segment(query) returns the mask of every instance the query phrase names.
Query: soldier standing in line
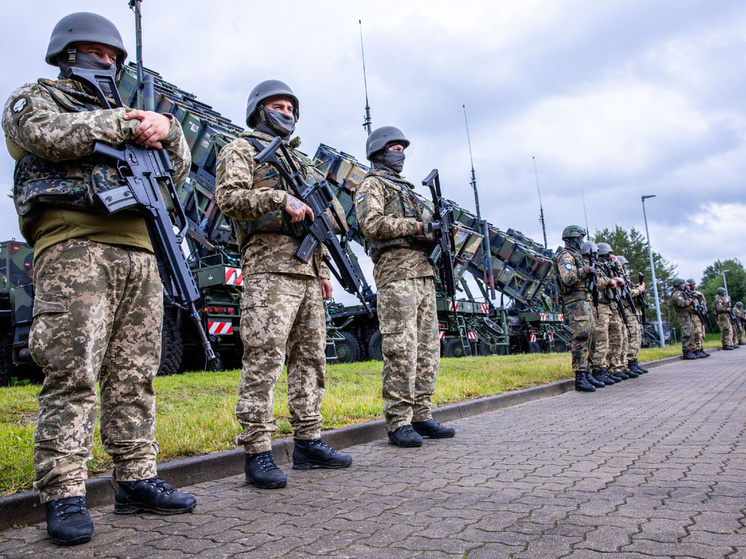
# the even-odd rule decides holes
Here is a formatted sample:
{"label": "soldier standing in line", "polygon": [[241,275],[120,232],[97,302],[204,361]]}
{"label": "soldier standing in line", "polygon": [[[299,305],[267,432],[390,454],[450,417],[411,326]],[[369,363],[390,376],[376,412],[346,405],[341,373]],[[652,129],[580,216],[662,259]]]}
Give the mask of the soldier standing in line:
{"label": "soldier standing in line", "polygon": [[[625,298],[623,302],[628,317],[629,331],[625,328],[626,336],[626,341],[624,346],[622,358],[626,360],[628,371],[638,375],[649,372],[639,366],[637,358],[642,344],[641,319],[641,310],[634,306]],[[629,294],[633,301],[638,301],[645,296],[645,286],[644,282],[634,286],[629,279],[628,260],[622,255],[618,255],[617,261],[621,267],[621,274],[629,289]]]}
{"label": "soldier standing in line", "polygon": [[[593,365],[592,358],[595,352],[595,319],[598,315],[599,294],[596,283],[596,272],[594,267],[593,275],[590,281],[589,289],[594,321],[592,332],[592,342],[588,351],[588,362],[587,371],[585,377],[589,383],[597,388],[601,388],[615,383],[606,373],[602,373]],[[582,243],[580,251],[583,259],[583,263],[593,267],[597,259],[597,245],[591,241],[586,241]],[[555,272],[559,271],[556,268]]]}
{"label": "soldier standing in line", "polygon": [[718,288],[714,303],[714,310],[716,315],[718,326],[721,332],[721,337],[722,349],[727,350],[732,350],[740,347],[733,344],[733,330],[730,318],[731,310],[731,299],[726,294],[725,287]]}
{"label": "soldier standing in line", "polygon": [[[692,338],[692,353],[698,357],[702,358],[706,358],[711,355],[703,350],[706,331],[704,320],[695,309],[695,313],[692,318],[693,322],[694,330]],[[701,308],[703,313],[707,313],[706,301],[704,295],[700,292],[696,290],[696,283],[694,279],[688,279],[686,282],[689,295],[693,301],[695,306]]]}
{"label": "soldier standing in line", "polygon": [[45,507],[47,530],[55,545],[72,545],[90,541],[94,531],[85,498],[86,463],[91,459],[96,413],[96,380],[101,390],[101,438],[104,449],[112,457],[117,488],[114,513],[125,514],[147,511],[163,514],[189,513],[197,505],[194,497],[174,490],[156,472],[155,397],[152,382],[159,365],[162,315],[162,286],[144,218],[132,210],[105,215],[93,204],[91,188],[119,186],[118,174],[109,162],[91,154],[96,141],[117,146],[128,140],[149,148],[166,148],[175,167],[174,183],[185,179],[192,159],[179,123],[170,116],[127,108],[103,109],[94,95],[72,75],[75,69],[94,69],[113,78],[127,56],[119,31],[109,20],[96,14],[80,12],[64,17],[53,29],[45,61],[60,68],[60,81],[42,79],[15,90],[5,106],[2,122],[10,155],[16,160],[14,199],[23,236],[34,249],[34,319],[29,338],[29,350],[46,375],[39,397],[39,412],[34,441],[35,486]]}
{"label": "soldier standing in line", "polygon": [[739,301],[736,303],[734,311],[736,316],[737,321],[740,327],[738,341],[738,345],[745,345],[744,338],[744,331],[746,328],[746,310],[744,310],[743,303]]}
{"label": "soldier standing in line", "polygon": [[693,337],[695,332],[698,327],[696,324],[696,311],[694,307],[695,302],[686,291],[686,282],[680,278],[675,278],[672,283],[674,288],[672,299],[680,325],[682,333],[682,343],[683,359],[688,360],[700,358],[693,351]]}
{"label": "soldier standing in line", "polygon": [[[586,233],[584,229],[577,225],[568,225],[563,231],[562,238],[566,245],[552,259],[558,288],[566,314],[570,317],[573,334],[571,350],[572,360],[572,368],[575,374],[575,391],[591,392],[607,384],[592,377],[590,359],[594,349],[595,310],[592,303],[592,283],[595,279],[595,268],[583,259],[581,252],[583,239]],[[591,243],[585,243],[589,256],[592,249]]]}
{"label": "soldier standing in line", "polygon": [[383,354],[382,393],[384,404],[383,412],[390,443],[400,447],[417,447],[422,445],[422,437],[449,438],[455,435],[455,428],[442,425],[431,417],[431,397],[435,390],[440,354],[433,265],[428,261],[428,252],[433,248],[433,239],[424,232],[429,219],[425,214],[427,210],[414,194],[414,186],[401,176],[405,156],[404,151],[410,143],[399,129],[387,125],[373,131],[366,141],[366,155],[373,165],[355,193],[355,207],[360,229],[368,243],[374,265],[374,278],[377,289],[377,308],[381,334],[381,349]]}
{"label": "soldier standing in line", "polygon": [[[232,219],[240,251],[243,276],[243,297],[241,303],[241,336],[244,348],[236,416],[243,429],[236,444],[244,447],[246,482],[264,489],[282,488],[287,484],[287,477],[275,463],[271,450],[271,436],[277,430],[273,414],[273,391],[287,357],[288,403],[294,439],[293,468],[345,468],[351,464],[352,456],[332,450],[321,439],[322,416],[320,410],[325,384],[325,358],[326,334],[323,301],[332,295],[329,270],[323,260],[325,248],[320,243],[306,264],[295,256],[305,234],[301,221],[314,218],[311,208],[290,193],[291,188],[269,164],[256,165],[253,158],[277,136],[289,140],[299,116],[299,101],[290,88],[280,80],[267,80],[257,85],[249,95],[245,122],[252,129],[224,147],[219,155],[216,183],[216,199],[223,214]],[[307,156],[291,148],[291,156],[305,180],[317,180]]]}
{"label": "soldier standing in line", "polygon": [[621,317],[621,311],[616,298],[617,291],[623,280],[614,274],[611,268],[612,248],[608,243],[598,243],[598,255],[599,265],[595,268],[602,273],[598,275],[599,301],[599,319],[597,323],[596,332],[598,336],[596,343],[597,355],[600,351],[598,359],[594,356],[594,366],[597,362],[603,364],[603,370],[608,368],[608,373],[612,380],[619,381],[631,378],[626,373],[626,368],[622,360],[622,343],[623,334],[622,329],[626,328]]}

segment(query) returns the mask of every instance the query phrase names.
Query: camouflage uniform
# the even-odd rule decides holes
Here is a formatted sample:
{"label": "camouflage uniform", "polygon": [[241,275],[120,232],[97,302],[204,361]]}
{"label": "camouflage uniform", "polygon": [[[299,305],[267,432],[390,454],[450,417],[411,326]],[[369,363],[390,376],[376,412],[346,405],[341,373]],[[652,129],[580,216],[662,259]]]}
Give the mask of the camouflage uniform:
{"label": "camouflage uniform", "polygon": [[744,332],[746,325],[746,310],[742,307],[736,306],[734,309],[736,316],[737,322],[739,326],[738,344],[741,345],[744,340]]}
{"label": "camouflage uniform", "polygon": [[[706,332],[705,324],[696,312],[692,317],[693,326],[692,341],[692,351],[696,352],[703,349]],[[696,304],[701,304],[704,312],[707,312],[706,302],[704,296],[701,292],[694,290],[690,291],[690,295]]]}
{"label": "camouflage uniform", "polygon": [[682,330],[682,348],[683,352],[696,351],[693,345],[693,338],[695,330],[697,327],[695,322],[696,312],[694,308],[694,303],[688,294],[682,290],[675,289],[672,297],[672,301]]}
{"label": "camouflage uniform", "polygon": [[621,321],[616,303],[611,296],[611,278],[605,266],[599,264],[596,267],[597,287],[599,295],[599,301],[595,326],[595,348],[592,358],[594,370],[608,369],[612,373],[619,368],[619,364],[621,352]]}
{"label": "camouflage uniform", "polygon": [[[637,308],[633,309],[629,302],[625,300],[624,304],[628,319],[629,327],[629,332],[624,328],[626,342],[623,354],[623,357],[627,362],[636,360],[638,356],[642,341],[642,337],[640,321],[640,312]],[[638,287],[633,287],[629,289],[630,294],[634,301],[639,300],[640,296],[644,296],[644,290]]]}
{"label": "camouflage uniform", "polygon": [[435,389],[440,353],[433,267],[427,259],[426,249],[429,241],[416,237],[418,230],[417,222],[424,219],[418,212],[418,205],[412,202],[414,186],[397,175],[373,170],[364,179],[355,194],[355,207],[360,228],[373,249],[374,278],[378,291],[377,305],[384,360],[382,378],[386,431],[392,432],[413,422],[422,422],[431,419],[431,397]]}
{"label": "camouflage uniform", "polygon": [[[273,392],[287,356],[288,386],[288,403],[294,439],[305,440],[320,438],[322,419],[320,408],[324,392],[326,329],[320,279],[329,279],[329,270],[323,261],[324,249],[320,244],[307,264],[294,257],[304,235],[303,225],[290,223],[284,208],[289,187],[268,164],[256,165],[253,160],[259,150],[249,142],[253,140],[264,146],[274,138],[252,130],[225,146],[220,152],[216,184],[216,198],[222,212],[233,220],[241,255],[243,278],[243,296],[241,304],[241,336],[244,346],[236,416],[243,429],[236,444],[244,447],[247,455],[271,451],[271,438],[276,429],[276,422],[273,418]],[[308,160],[302,153],[292,150],[295,163],[307,180],[316,179]]]}
{"label": "camouflage uniform", "polygon": [[[162,307],[162,287],[144,220],[138,214],[126,212],[105,216],[94,207],[91,196],[99,189],[117,182],[115,169],[91,156],[94,141],[117,145],[130,138],[140,121],[122,119],[128,108],[88,111],[86,105],[98,107],[96,99],[84,93],[78,82],[41,80],[21,87],[12,94],[3,112],[3,125],[10,154],[17,160],[14,191],[14,199],[23,236],[35,250],[35,288],[34,319],[28,343],[33,359],[44,369],[45,379],[40,395],[34,454],[37,488],[43,501],[83,495],[96,417],[96,379],[101,389],[101,435],[104,448],[113,457],[116,478],[121,481],[142,480],[156,475],[157,444],[154,435],[155,398],[152,383],[160,358]],[[174,121],[162,144],[169,151],[176,171],[174,181],[183,181],[191,163],[189,150],[178,123]]]}
{"label": "camouflage uniform", "polygon": [[569,247],[565,247],[559,251],[554,260],[555,271],[558,278],[558,285],[566,314],[570,316],[573,333],[572,350],[572,367],[574,372],[590,373],[592,369],[597,367],[591,365],[591,358],[595,350],[595,340],[594,331],[596,325],[589,287],[593,275],[586,275],[582,270],[584,263],[579,252]]}
{"label": "camouflage uniform", "polygon": [[721,342],[723,346],[728,346],[733,345],[733,331],[730,318],[731,306],[731,301],[730,297],[717,294],[715,297],[714,304],[714,310],[716,314],[718,326],[721,332]]}

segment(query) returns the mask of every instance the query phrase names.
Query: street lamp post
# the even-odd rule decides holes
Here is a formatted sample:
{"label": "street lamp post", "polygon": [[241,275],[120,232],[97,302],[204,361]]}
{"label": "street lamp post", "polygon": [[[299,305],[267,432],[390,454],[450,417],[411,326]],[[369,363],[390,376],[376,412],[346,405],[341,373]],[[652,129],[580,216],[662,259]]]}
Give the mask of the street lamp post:
{"label": "street lamp post", "polygon": [[729,297],[727,283],[725,274],[731,270],[722,270],[721,274],[722,274],[724,282],[724,285],[726,297]]}
{"label": "street lamp post", "polygon": [[654,264],[653,255],[651,247],[650,238],[645,208],[645,199],[654,197],[657,195],[643,195],[641,198],[646,231],[648,249],[649,253],[651,272],[654,294],[655,304],[657,316],[660,347],[665,347],[665,343],[662,322],[662,318],[660,308]]}

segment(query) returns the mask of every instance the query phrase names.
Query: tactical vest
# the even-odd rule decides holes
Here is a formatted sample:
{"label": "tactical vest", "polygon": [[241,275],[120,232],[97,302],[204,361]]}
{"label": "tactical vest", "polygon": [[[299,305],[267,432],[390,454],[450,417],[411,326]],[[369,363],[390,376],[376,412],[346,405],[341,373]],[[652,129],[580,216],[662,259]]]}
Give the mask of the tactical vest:
{"label": "tactical vest", "polygon": [[590,295],[589,292],[589,281],[586,279],[581,280],[579,283],[572,287],[566,285],[558,278],[560,277],[558,263],[563,253],[566,252],[572,256],[576,267],[579,271],[585,264],[579,253],[564,246],[557,254],[553,260],[553,266],[557,281],[558,291],[563,303],[568,303],[588,299]]}
{"label": "tactical vest", "polygon": [[[413,218],[424,223],[426,230],[428,224],[432,223],[434,215],[430,206],[422,199],[416,195],[407,181],[387,173],[382,169],[371,169],[364,178],[375,177],[384,179],[388,191],[386,192],[383,211],[386,216],[402,218]],[[406,248],[427,251],[432,247],[435,241],[432,233],[429,233],[424,240],[411,236],[392,239],[378,239],[366,238],[367,245],[366,250],[375,262],[381,254],[392,248]]]}
{"label": "tactical vest", "polygon": [[[31,153],[26,153],[16,164],[14,175],[13,200],[18,214],[21,232],[25,239],[30,240],[32,227],[41,214],[44,204],[67,207],[80,210],[99,211],[95,203],[95,194],[120,186],[122,181],[115,167],[102,158],[92,156],[70,161],[53,162]],[[82,112],[96,109],[97,100],[92,96],[67,86],[63,83],[40,79],[39,83],[64,112]]]}

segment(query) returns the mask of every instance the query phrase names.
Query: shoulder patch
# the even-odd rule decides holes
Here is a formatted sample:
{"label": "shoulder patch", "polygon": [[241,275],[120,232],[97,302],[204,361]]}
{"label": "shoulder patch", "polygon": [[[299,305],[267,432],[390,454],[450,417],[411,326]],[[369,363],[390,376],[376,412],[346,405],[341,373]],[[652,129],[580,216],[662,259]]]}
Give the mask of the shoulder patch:
{"label": "shoulder patch", "polygon": [[571,263],[567,262],[564,266],[566,270],[572,270],[573,267]]}
{"label": "shoulder patch", "polygon": [[364,195],[362,195],[357,198],[356,202],[360,202],[364,199]]}
{"label": "shoulder patch", "polygon": [[24,97],[20,97],[13,103],[12,108],[13,113],[17,113],[16,114],[21,112],[25,109],[28,104],[28,100]]}

